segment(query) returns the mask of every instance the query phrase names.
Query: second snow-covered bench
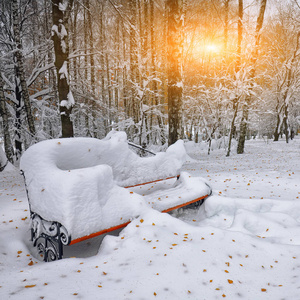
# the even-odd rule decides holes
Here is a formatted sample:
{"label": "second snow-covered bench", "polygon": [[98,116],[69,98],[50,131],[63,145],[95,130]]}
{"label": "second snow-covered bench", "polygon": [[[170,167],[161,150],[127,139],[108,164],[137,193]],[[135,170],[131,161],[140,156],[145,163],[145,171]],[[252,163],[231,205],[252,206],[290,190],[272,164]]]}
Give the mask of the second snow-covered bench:
{"label": "second snow-covered bench", "polygon": [[155,156],[142,158],[138,156],[128,148],[127,138],[125,132],[112,132],[105,139],[101,140],[90,138],[75,138],[51,140],[44,141],[34,145],[27,150],[22,157],[20,166],[25,179],[31,215],[31,227],[32,239],[45,261],[53,260],[62,258],[64,245],[73,244],[92,237],[126,226],[133,218],[137,217],[146,209],[152,208],[165,212],[201,200],[210,194],[210,187],[200,178],[191,178],[187,173],[183,173],[172,189],[165,189],[142,195],[134,187],[151,183],[176,176],[185,160],[186,155],[183,142],[179,141],[170,147],[164,152],[159,153]]}

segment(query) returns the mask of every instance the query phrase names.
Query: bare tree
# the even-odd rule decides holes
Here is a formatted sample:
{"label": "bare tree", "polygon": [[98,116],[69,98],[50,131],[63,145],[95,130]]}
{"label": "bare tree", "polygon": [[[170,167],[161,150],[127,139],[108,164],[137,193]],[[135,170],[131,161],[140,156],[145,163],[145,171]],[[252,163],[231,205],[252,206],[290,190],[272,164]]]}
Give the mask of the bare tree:
{"label": "bare tree", "polygon": [[[242,47],[243,31],[243,0],[239,0],[238,13],[238,34],[236,64],[235,69],[236,74],[240,71],[241,63],[241,51]],[[233,115],[230,126],[229,140],[228,144],[228,148],[226,156],[230,156],[231,146],[232,140],[235,130],[235,121],[237,116],[239,104],[240,96],[236,95],[232,101]],[[226,40],[226,36],[224,31],[225,38]]]}
{"label": "bare tree", "polygon": [[[260,5],[259,15],[258,15],[255,33],[255,41],[254,50],[252,53],[251,60],[251,64],[249,74],[249,78],[250,80],[254,80],[256,69],[256,62],[258,58],[259,52],[259,48],[261,31],[263,24],[267,0],[261,0]],[[242,117],[240,125],[240,133],[237,150],[237,153],[240,154],[244,153],[244,148],[246,136],[248,125],[249,107],[251,102],[252,94],[252,86],[251,86],[247,95],[244,103]]]}
{"label": "bare tree", "polygon": [[30,133],[34,137],[36,133],[34,121],[31,109],[31,104],[27,85],[25,75],[24,65],[23,60],[24,60],[22,52],[22,45],[20,32],[20,28],[19,7],[18,0],[13,0],[12,4],[13,24],[14,39],[16,46],[15,56],[16,68],[16,74],[20,81],[21,91],[22,96],[26,113]]}
{"label": "bare tree", "polygon": [[294,93],[299,90],[299,82],[298,78],[299,74],[299,65],[296,64],[300,54],[299,52],[300,40],[300,32],[298,32],[296,39],[296,46],[292,56],[290,60],[285,63],[281,73],[283,73],[277,87],[276,121],[276,125],[274,135],[274,141],[278,141],[280,133],[281,127],[284,126],[284,132],[287,144],[290,137],[288,117],[289,117],[289,109],[290,103]]}

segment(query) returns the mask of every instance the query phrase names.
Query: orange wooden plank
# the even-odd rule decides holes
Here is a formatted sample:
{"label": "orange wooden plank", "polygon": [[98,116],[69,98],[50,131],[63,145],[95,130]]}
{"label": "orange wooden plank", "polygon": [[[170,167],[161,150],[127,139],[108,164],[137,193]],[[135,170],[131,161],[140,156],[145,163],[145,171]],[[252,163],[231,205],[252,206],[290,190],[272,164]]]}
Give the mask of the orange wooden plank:
{"label": "orange wooden plank", "polygon": [[[130,222],[130,221],[127,222],[101,231],[76,239],[71,241],[69,245],[73,245],[74,244],[88,239],[93,238],[100,235],[119,229],[126,227]],[[162,213],[166,213],[179,208],[183,207],[201,200],[209,196],[207,195],[200,197],[186,203],[184,203],[162,211]],[[172,178],[174,178],[173,176]]]}
{"label": "orange wooden plank", "polygon": [[179,176],[178,174],[177,176],[167,177],[169,178],[160,179],[148,182],[138,184],[130,186],[126,186],[125,188],[130,188],[139,186],[153,183],[161,181],[175,178]]}
{"label": "orange wooden plank", "polygon": [[130,222],[130,221],[127,222],[107,229],[105,229],[103,230],[86,236],[72,240],[69,245],[72,245],[79,242],[92,238],[118,229],[126,227]]}
{"label": "orange wooden plank", "polygon": [[201,200],[209,196],[207,195],[200,197],[186,203],[182,204],[176,206],[162,211],[162,213],[166,213],[179,208],[183,207],[196,202]]}

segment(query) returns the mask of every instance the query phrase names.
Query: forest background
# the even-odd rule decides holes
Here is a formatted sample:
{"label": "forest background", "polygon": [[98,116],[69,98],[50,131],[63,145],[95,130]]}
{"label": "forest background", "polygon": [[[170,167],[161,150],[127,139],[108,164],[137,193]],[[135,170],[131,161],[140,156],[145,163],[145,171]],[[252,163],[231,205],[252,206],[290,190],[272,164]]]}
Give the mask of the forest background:
{"label": "forest background", "polygon": [[230,155],[231,148],[243,154],[245,140],[257,137],[277,140],[282,136],[287,142],[300,132],[300,56],[300,4],[295,0],[284,1],[276,0],[72,0],[0,0],[0,137],[3,141],[6,156],[10,162],[16,164],[23,151],[32,144],[42,140],[61,137],[84,136],[102,138],[112,129],[126,131],[129,140],[144,147],[172,144],[179,138],[196,142],[207,141],[209,154],[213,140]]}

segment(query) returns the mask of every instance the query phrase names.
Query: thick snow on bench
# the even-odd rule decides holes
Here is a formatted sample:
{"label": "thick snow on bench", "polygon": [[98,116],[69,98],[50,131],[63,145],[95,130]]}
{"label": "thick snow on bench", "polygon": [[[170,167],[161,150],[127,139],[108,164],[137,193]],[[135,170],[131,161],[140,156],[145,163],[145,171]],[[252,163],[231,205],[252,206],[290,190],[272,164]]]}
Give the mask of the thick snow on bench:
{"label": "thick snow on bench", "polygon": [[148,207],[142,196],[119,186],[127,186],[176,175],[179,169],[185,161],[186,155],[183,142],[179,141],[170,147],[163,153],[159,153],[153,157],[141,158],[129,149],[126,134],[122,132],[112,132],[105,139],[101,140],[90,138],[75,138],[48,140],[31,146],[22,156],[20,168],[24,171],[30,203],[30,209],[49,221],[57,221],[64,225],[73,239],[91,234],[126,222],[139,214]]}

